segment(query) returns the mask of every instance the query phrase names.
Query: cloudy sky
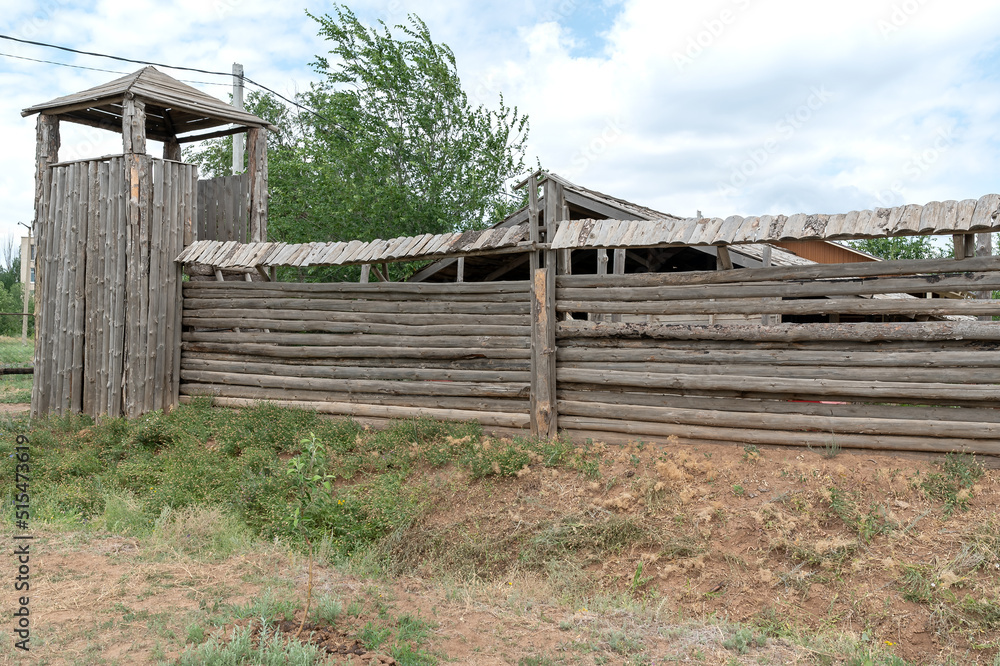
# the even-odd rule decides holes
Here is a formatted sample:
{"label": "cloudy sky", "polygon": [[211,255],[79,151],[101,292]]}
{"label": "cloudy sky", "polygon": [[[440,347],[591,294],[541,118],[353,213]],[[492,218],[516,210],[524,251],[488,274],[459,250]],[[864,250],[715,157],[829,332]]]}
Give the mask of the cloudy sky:
{"label": "cloudy sky", "polygon": [[[580,184],[674,214],[832,213],[878,206],[976,197],[1000,190],[1000,46],[996,42],[1000,3],[969,0],[840,0],[836,2],[777,0],[477,0],[356,0],[349,5],[367,23],[399,24],[412,12],[426,21],[434,38],[454,49],[465,88],[474,101],[495,106],[500,95],[531,117],[531,137],[527,158]],[[233,62],[243,63],[247,76],[290,96],[315,80],[308,63],[327,50],[308,15],[331,12],[330,4],[253,0],[99,1],[95,2],[0,0],[1,34],[86,50],[217,71],[230,71]],[[0,40],[0,126],[5,144],[0,156],[0,235],[19,234],[32,217],[34,117],[20,118],[21,108],[114,79],[120,74],[63,67],[12,58],[18,56],[129,73],[136,65]],[[64,123],[62,159],[98,156],[121,151],[119,136]],[[225,97],[228,83],[222,77],[163,70],[217,96]]]}

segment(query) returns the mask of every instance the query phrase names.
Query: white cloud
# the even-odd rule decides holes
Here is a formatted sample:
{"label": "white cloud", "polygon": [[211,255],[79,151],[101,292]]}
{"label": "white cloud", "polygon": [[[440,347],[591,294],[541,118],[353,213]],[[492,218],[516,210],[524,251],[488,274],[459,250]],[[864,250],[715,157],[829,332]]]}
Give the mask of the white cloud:
{"label": "white cloud", "polygon": [[[467,3],[459,0],[369,0],[351,4],[364,22],[402,23],[411,11],[425,20],[436,40],[451,45],[471,99],[495,105],[499,93],[531,118],[530,164],[538,155],[543,165],[583,184],[669,212],[692,214],[697,209],[716,215],[786,212],[835,212],[887,203],[973,197],[1000,189],[993,174],[1000,146],[997,134],[1000,93],[994,74],[1000,52],[991,49],[1000,9],[994,2],[919,0],[843,0],[835,4],[786,0],[718,0],[694,3],[671,0],[564,0]],[[307,63],[326,49],[304,7],[256,0],[185,0],[167,5],[149,0],[125,4],[104,0],[84,5],[58,0],[29,4],[0,0],[11,28],[0,31],[96,51],[223,71],[242,61],[249,76],[290,95],[315,78]],[[34,118],[20,119],[20,108],[115,78],[113,74],[67,69],[0,58],[0,83],[5,91],[0,122],[7,146],[0,158],[0,193],[8,210],[0,234],[17,233],[14,222],[31,220]],[[80,128],[66,129],[62,157],[106,154],[117,149],[118,137]],[[139,67],[4,42],[3,52],[125,71]],[[204,75],[169,72],[179,78],[215,80]],[[224,98],[226,87],[203,88]],[[603,26],[592,22],[603,16],[615,17]],[[604,48],[594,48],[595,38],[604,34]],[[816,90],[829,92],[816,104]]]}

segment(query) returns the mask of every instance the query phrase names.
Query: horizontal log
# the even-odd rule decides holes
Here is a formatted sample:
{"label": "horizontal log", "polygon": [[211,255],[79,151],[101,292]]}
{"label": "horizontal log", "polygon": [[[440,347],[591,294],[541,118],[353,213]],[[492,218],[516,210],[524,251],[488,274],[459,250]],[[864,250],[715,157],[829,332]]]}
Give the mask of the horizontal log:
{"label": "horizontal log", "polygon": [[526,371],[519,372],[503,371],[402,368],[395,367],[385,368],[340,366],[297,365],[293,364],[207,360],[182,357],[182,369],[247,374],[268,374],[287,377],[311,377],[331,379],[415,380],[461,381],[474,382],[530,382],[530,372]]}
{"label": "horizontal log", "polygon": [[[976,291],[1000,289],[1000,273],[965,273],[958,275],[936,275],[905,277],[878,277],[831,281],[734,283],[684,286],[590,288],[557,288],[556,299],[561,302],[560,309],[576,303],[679,301],[697,299],[772,298],[798,298],[903,293],[915,293],[961,291]],[[572,306],[577,309],[585,310],[588,306]]]}
{"label": "horizontal log", "polygon": [[[428,418],[446,421],[476,421],[484,425],[489,425],[522,429],[528,426],[528,416],[520,414],[508,414],[468,410],[444,409],[382,405],[367,405],[352,403],[318,402],[283,400],[268,400],[269,404],[312,411],[325,414],[396,419]],[[260,403],[256,400],[241,398],[215,397],[212,404],[223,407],[252,407]]]}
{"label": "horizontal log", "polygon": [[[560,430],[560,435],[573,443],[586,445],[587,442],[601,442],[612,445],[626,445],[634,443],[637,438],[626,434],[567,428]],[[743,446],[740,442],[702,438],[698,439],[675,435],[668,439],[663,437],[642,437],[643,441],[653,446],[658,446],[664,449],[668,446],[700,446],[713,445],[730,447]],[[946,452],[893,450],[891,454],[895,461],[914,460],[933,462],[941,460]],[[1000,456],[980,455],[976,459],[987,469],[1000,469]],[[841,450],[844,455],[857,457],[866,456],[870,459],[873,453],[864,449],[849,448]],[[822,452],[805,446],[779,445],[783,448],[794,448],[814,456]],[[373,420],[368,420],[369,427],[388,427]],[[778,446],[763,444],[763,452]]]}
{"label": "horizontal log", "polygon": [[294,389],[281,389],[210,384],[183,383],[179,386],[181,394],[195,396],[201,395],[243,398],[258,400],[290,400],[316,402],[330,402],[392,405],[428,408],[440,408],[527,414],[529,404],[527,399],[505,399],[452,396],[442,397],[406,395],[394,395],[363,393],[340,393]]}
{"label": "horizontal log", "polygon": [[[530,360],[476,358],[466,359],[430,359],[426,360],[377,357],[368,358],[358,357],[343,361],[336,359],[297,358],[281,359],[280,363],[297,366],[334,366],[345,362],[352,367],[393,368],[413,368],[469,370],[514,371],[530,372]],[[251,354],[224,353],[186,351],[182,354],[184,359],[242,362],[271,363],[277,362],[274,357]]]}
{"label": "horizontal log", "polygon": [[1000,375],[996,368],[979,368],[975,367],[947,368],[868,367],[860,364],[852,366],[802,366],[747,364],[685,364],[650,362],[564,361],[558,367],[604,371],[610,374],[621,372],[648,372],[664,374],[705,375],[744,375],[764,377],[818,378],[857,381],[884,381],[917,383],[978,384],[1000,384]]}
{"label": "horizontal log", "polygon": [[238,353],[276,358],[321,359],[363,358],[377,358],[390,359],[399,358],[428,360],[433,359],[457,360],[462,359],[530,359],[530,350],[525,348],[516,348],[436,347],[432,348],[381,346],[311,346],[293,347],[259,343],[203,342],[182,342],[182,351],[192,351],[214,353]]}
{"label": "horizontal log", "polygon": [[867,277],[984,271],[1000,271],[1000,257],[975,257],[963,260],[945,259],[863,262],[836,264],[812,264],[801,266],[783,266],[745,269],[632,274],[626,275],[565,275],[557,277],[557,290],[563,288],[587,288],[717,284],[733,282],[750,282]]}
{"label": "horizontal log", "polygon": [[759,413],[595,403],[561,400],[557,405],[560,419],[569,416],[622,419],[646,422],[789,431],[809,431],[842,434],[895,435],[919,437],[946,437],[954,439],[990,440],[1000,453],[1000,424],[887,418],[874,419],[763,412]]}
{"label": "horizontal log", "polygon": [[[186,310],[183,315],[185,319],[195,320],[205,318],[228,317],[263,318],[280,320],[357,322],[406,324],[411,325],[474,325],[487,323],[496,326],[530,326],[530,315],[515,315],[490,314],[486,318],[481,314],[417,314],[340,312],[294,309],[240,309],[211,308]],[[200,325],[193,322],[194,327]]]}
{"label": "horizontal log", "polygon": [[197,370],[181,370],[181,380],[189,383],[220,384],[329,391],[333,392],[378,393],[401,395],[467,396],[520,398],[527,397],[530,385],[523,383],[503,383],[428,381],[333,380],[329,379],[288,377],[239,373],[228,373]]}
{"label": "horizontal log", "polygon": [[278,298],[243,298],[221,299],[185,298],[183,304],[184,310],[229,308],[250,309],[307,309],[317,311],[342,312],[436,314],[474,314],[481,315],[504,314],[529,314],[529,303],[451,302],[430,302],[351,300]]}
{"label": "horizontal log", "polygon": [[979,316],[1000,314],[1000,300],[946,299],[939,298],[931,299],[911,298],[901,299],[833,298],[786,300],[760,300],[732,298],[714,301],[698,300],[660,301],[597,301],[565,300],[557,302],[557,311],[572,312],[584,311],[596,314],[616,313],[629,314],[676,315],[687,314],[712,315],[737,314],[777,314],[798,315],[837,314],[916,316],[921,315],[937,316],[956,315]]}
{"label": "horizontal log", "polygon": [[[814,392],[796,391],[785,392],[692,388],[686,389],[654,389],[653,394],[664,394],[682,396],[776,401],[803,402],[839,402],[880,405],[885,406],[944,406],[950,408],[994,408],[997,403],[996,398],[974,400],[949,398],[939,398],[902,399],[890,398],[874,399],[866,395],[843,395],[831,396],[818,389]],[[604,384],[593,384],[573,382],[560,383],[561,388],[570,391],[604,391],[628,393],[643,390],[639,387],[619,386]]]}
{"label": "horizontal log", "polygon": [[780,445],[823,447],[835,444],[840,447],[879,450],[921,451],[926,452],[964,452],[988,455],[1000,455],[1000,442],[989,440],[898,436],[884,435],[835,434],[812,432],[791,432],[776,430],[669,424],[569,416],[560,416],[560,426],[572,430],[623,433],[635,436],[674,437],[728,441],[744,444]]}
{"label": "horizontal log", "polygon": [[451,303],[467,302],[472,303],[528,303],[528,293],[472,293],[436,294],[381,292],[324,292],[275,290],[270,288],[271,283],[258,282],[254,283],[242,282],[189,282],[184,284],[213,284],[217,285],[242,284],[252,284],[257,287],[253,291],[245,290],[226,291],[222,290],[207,291],[191,288],[184,292],[184,297],[202,300],[216,300],[223,301],[232,299],[263,298],[273,298],[282,299],[293,298],[315,300],[353,301],[357,300],[381,302],[432,303],[436,302]]}
{"label": "horizontal log", "polygon": [[573,320],[557,323],[557,338],[588,337],[607,337],[694,340],[769,341],[786,343],[796,341],[847,341],[864,342],[881,341],[1000,340],[1000,322],[914,322],[892,323],[813,324],[741,325],[702,325],[593,322]]}
{"label": "horizontal log", "polygon": [[559,340],[559,348],[642,350],[647,351],[665,349],[680,350],[729,351],[754,350],[761,351],[795,350],[818,353],[837,352],[870,352],[903,353],[953,351],[1000,351],[1000,341],[968,340],[959,339],[949,340],[872,340],[868,341],[846,340],[788,340],[693,339],[686,340],[654,338],[595,337],[570,337]]}
{"label": "horizontal log", "polygon": [[636,405],[656,407],[669,407],[700,410],[713,410],[760,413],[792,414],[873,419],[897,418],[896,419],[961,421],[1000,423],[1000,409],[993,408],[912,406],[887,404],[854,404],[845,402],[753,399],[722,397],[708,397],[642,392],[587,390],[560,390],[556,396],[561,400],[603,403],[617,405]]}
{"label": "horizontal log", "polygon": [[665,374],[646,372],[607,372],[600,370],[586,370],[567,368],[557,368],[557,381],[598,385],[631,386],[657,389],[746,391],[795,395],[801,393],[829,396],[865,396],[871,401],[901,400],[916,401],[927,399],[988,401],[1000,399],[1000,385],[975,386],[939,383],[927,383],[917,384],[898,382],[829,380],[825,379],[777,378],[732,375],[712,376]]}
{"label": "horizontal log", "polygon": [[[425,294],[444,295],[522,293],[528,299],[530,287],[530,281],[505,281],[501,282],[448,282],[444,283],[428,282],[317,283],[269,282],[266,289],[291,293],[332,294],[352,293],[375,294]],[[260,285],[244,284],[203,283],[196,285],[185,284],[185,294],[189,291],[207,294],[213,292],[237,292],[252,293],[261,288]]]}
{"label": "horizontal log", "polygon": [[390,335],[441,336],[526,336],[530,334],[530,326],[466,325],[410,325],[405,322],[405,315],[401,315],[397,318],[403,321],[398,324],[305,320],[300,321],[257,318],[229,317],[208,318],[200,317],[185,317],[182,321],[183,325],[192,327],[224,329],[242,328],[265,329],[274,332],[364,333]]}
{"label": "horizontal log", "polygon": [[592,362],[596,363],[641,362],[717,364],[766,364],[776,366],[808,366],[825,365],[829,366],[904,367],[963,367],[1000,368],[1000,352],[976,350],[964,351],[945,351],[925,350],[910,352],[872,351],[815,351],[795,349],[760,349],[750,348],[742,350],[704,348],[699,349],[646,348],[640,349],[561,347],[557,350],[557,362]]}
{"label": "horizontal log", "polygon": [[251,343],[270,343],[282,345],[325,346],[355,345],[360,346],[380,346],[425,347],[432,342],[437,347],[528,348],[528,338],[508,336],[446,336],[440,335],[430,338],[424,336],[382,335],[358,333],[332,334],[315,333],[315,334],[249,332],[209,331],[189,331],[182,334],[182,340],[192,342],[227,342],[232,344]]}

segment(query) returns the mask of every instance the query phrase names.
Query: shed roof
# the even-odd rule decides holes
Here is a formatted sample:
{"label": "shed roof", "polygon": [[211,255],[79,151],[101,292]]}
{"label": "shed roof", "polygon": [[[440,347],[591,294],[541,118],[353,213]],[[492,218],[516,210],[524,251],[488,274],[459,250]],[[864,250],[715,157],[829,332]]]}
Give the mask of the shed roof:
{"label": "shed roof", "polygon": [[147,135],[150,139],[165,140],[176,137],[192,139],[198,137],[188,133],[229,124],[250,127],[277,129],[264,120],[250,113],[235,108],[149,66],[133,73],[95,87],[29,107],[22,111],[22,117],[43,112],[65,120],[121,132],[122,104],[126,96],[130,94],[146,103]]}

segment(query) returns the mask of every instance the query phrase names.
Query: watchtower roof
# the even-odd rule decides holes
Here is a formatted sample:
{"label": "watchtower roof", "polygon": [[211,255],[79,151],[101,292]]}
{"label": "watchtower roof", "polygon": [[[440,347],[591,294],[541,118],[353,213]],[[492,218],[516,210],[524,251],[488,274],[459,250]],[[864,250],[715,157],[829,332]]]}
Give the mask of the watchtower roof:
{"label": "watchtower roof", "polygon": [[98,86],[23,109],[22,116],[44,113],[68,121],[115,131],[121,131],[123,101],[130,94],[146,104],[146,133],[149,139],[164,141],[175,139],[183,142],[197,139],[199,135],[190,133],[219,126],[233,124],[243,127],[265,128],[272,130],[276,128],[257,116],[237,109],[211,96],[159,71],[150,65],[138,71]]}

